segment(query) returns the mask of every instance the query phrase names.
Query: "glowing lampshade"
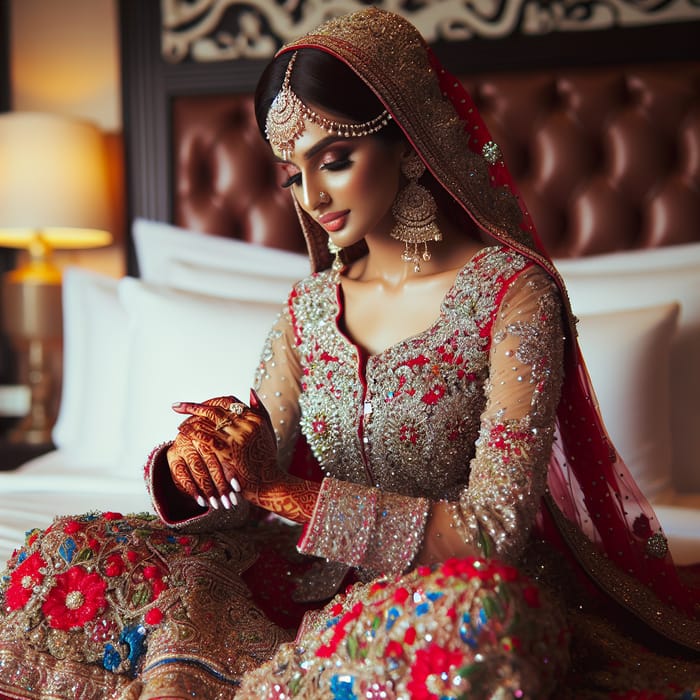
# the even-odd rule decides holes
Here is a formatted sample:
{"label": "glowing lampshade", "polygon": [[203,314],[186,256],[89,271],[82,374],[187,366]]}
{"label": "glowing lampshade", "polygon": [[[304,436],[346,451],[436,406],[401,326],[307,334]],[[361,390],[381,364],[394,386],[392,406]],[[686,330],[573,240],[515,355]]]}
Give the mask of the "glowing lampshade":
{"label": "glowing lampshade", "polygon": [[51,114],[28,112],[9,112],[0,115],[0,246],[29,249],[32,260],[30,269],[14,271],[14,277],[33,272],[46,282],[60,280],[60,275],[48,262],[48,254],[52,248],[86,248],[107,245],[112,239],[109,232],[110,214],[104,143],[101,132],[91,123]]}

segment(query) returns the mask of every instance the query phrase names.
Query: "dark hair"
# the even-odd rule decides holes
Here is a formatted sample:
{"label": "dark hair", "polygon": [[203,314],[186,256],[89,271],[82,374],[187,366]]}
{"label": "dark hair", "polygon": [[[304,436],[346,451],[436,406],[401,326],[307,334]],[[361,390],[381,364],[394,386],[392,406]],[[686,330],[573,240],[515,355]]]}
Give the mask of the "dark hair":
{"label": "dark hair", "polygon": [[[383,105],[368,86],[344,63],[325,51],[310,48],[296,50],[297,57],[290,81],[292,91],[308,106],[320,108],[329,112],[341,121],[361,123],[372,119],[384,111]],[[289,51],[275,58],[265,69],[258,83],[255,95],[255,114],[260,132],[265,138],[265,124],[269,108],[282,86],[287,66],[295,52]],[[402,131],[395,123],[391,122],[375,134],[377,138],[393,142],[402,139]]]}

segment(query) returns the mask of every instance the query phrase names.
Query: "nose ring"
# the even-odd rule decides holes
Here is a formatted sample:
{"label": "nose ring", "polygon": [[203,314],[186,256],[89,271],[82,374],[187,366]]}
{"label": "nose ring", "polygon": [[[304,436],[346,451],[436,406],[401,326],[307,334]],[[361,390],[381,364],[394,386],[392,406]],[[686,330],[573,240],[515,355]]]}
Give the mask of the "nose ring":
{"label": "nose ring", "polygon": [[324,191],[320,191],[319,194],[319,201],[324,204],[326,204],[330,202],[330,195]]}

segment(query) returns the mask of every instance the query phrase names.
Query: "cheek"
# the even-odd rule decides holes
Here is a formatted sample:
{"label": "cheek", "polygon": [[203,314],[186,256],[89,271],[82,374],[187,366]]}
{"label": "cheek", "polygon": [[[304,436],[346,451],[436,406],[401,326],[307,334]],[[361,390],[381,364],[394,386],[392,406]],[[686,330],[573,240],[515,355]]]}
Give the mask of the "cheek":
{"label": "cheek", "polygon": [[361,188],[363,197],[368,201],[374,202],[377,207],[381,206],[387,209],[390,208],[397,194],[399,187],[399,176],[397,170],[389,167],[385,164],[379,165],[379,168],[376,163],[366,167],[360,180],[362,184]]}

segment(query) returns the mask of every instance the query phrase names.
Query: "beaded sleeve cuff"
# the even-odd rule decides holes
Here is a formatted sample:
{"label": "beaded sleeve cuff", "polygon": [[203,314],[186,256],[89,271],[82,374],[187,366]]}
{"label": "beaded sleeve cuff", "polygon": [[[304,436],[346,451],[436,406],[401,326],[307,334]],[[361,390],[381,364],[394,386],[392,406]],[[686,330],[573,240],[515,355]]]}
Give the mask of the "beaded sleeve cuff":
{"label": "beaded sleeve cuff", "polygon": [[155,447],[149,455],[144,466],[144,477],[155,513],[167,526],[192,532],[238,527],[248,519],[250,509],[249,503],[241,498],[237,506],[231,510],[200,507],[190,498],[178,490],[171,478],[167,460],[167,450],[173,442],[166,442]]}
{"label": "beaded sleeve cuff", "polygon": [[397,574],[407,570],[420,549],[430,508],[430,500],[423,498],[414,498],[383,492],[375,488],[326,477],[322,484],[313,515],[298,544],[298,550],[303,553],[387,574]]}

